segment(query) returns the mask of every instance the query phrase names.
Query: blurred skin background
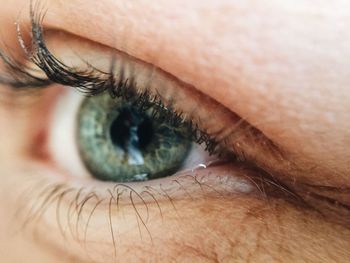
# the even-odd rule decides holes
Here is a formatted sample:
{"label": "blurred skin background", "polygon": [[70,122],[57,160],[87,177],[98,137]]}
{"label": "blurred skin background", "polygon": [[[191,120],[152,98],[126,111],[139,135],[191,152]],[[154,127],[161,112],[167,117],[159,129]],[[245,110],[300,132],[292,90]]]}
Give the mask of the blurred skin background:
{"label": "blurred skin background", "polygon": [[[350,3],[344,0],[298,1],[286,0],[248,1],[199,1],[158,0],[154,1],[88,0],[46,0],[37,11],[47,11],[44,20],[45,40],[50,50],[64,62],[70,63],[79,68],[86,60],[98,69],[109,70],[111,54],[115,52],[120,60],[133,65],[132,74],[152,76],[150,83],[167,83],[158,90],[167,102],[174,102],[177,108],[195,120],[205,119],[198,125],[213,137],[223,131],[228,133],[225,149],[245,158],[241,161],[224,162],[204,169],[190,169],[165,178],[116,186],[116,182],[104,182],[92,177],[82,166],[75,145],[74,129],[79,99],[71,88],[56,83],[45,89],[17,92],[7,84],[1,84],[0,103],[0,262],[350,262],[350,46]],[[26,0],[1,1],[0,17],[1,50],[24,63],[15,22],[20,24],[24,42],[30,43],[30,2]],[[1,63],[2,75],[8,77],[5,63]]]}

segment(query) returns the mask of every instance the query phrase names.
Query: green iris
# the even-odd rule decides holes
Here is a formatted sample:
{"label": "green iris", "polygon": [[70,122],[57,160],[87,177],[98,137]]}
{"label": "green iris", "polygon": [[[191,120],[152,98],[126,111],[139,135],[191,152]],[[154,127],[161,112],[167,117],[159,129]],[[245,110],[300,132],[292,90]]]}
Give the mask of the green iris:
{"label": "green iris", "polygon": [[79,109],[78,118],[77,139],[81,156],[85,165],[95,178],[106,181],[124,182],[148,180],[166,176],[178,170],[182,165],[187,156],[192,144],[188,138],[190,137],[188,129],[179,127],[175,127],[168,123],[159,121],[152,117],[152,107],[145,111],[141,112],[141,110],[125,100],[121,98],[112,98],[107,92],[97,96],[86,98]]}

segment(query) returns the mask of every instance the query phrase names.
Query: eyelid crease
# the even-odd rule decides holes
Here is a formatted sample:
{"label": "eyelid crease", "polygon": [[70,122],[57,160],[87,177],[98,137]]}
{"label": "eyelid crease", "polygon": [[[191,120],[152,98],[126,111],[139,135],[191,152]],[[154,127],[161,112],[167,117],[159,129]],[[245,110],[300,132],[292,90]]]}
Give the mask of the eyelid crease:
{"label": "eyelid crease", "polygon": [[[234,154],[240,162],[249,160],[251,166],[262,157],[265,160],[254,166],[259,167],[263,167],[264,162],[269,159],[279,161],[284,159],[283,152],[270,140],[262,133],[247,122],[208,96],[193,88],[195,95],[197,99],[192,107],[186,110],[173,110],[180,107],[174,107],[174,99],[172,95],[178,96],[178,91],[174,89],[173,94],[159,94],[158,90],[153,90],[153,93],[149,92],[139,93],[130,91],[135,77],[130,77],[123,81],[116,82],[115,77],[111,72],[116,62],[112,57],[110,64],[109,72],[99,70],[86,62],[83,64],[87,67],[83,70],[80,70],[75,67],[70,67],[59,60],[49,51],[44,40],[42,23],[45,13],[39,12],[39,7],[31,7],[31,49],[26,47],[18,23],[18,36],[22,49],[26,53],[28,62],[32,62],[38,67],[47,75],[50,82],[74,87],[87,95],[94,95],[107,90],[113,96],[119,95],[124,96],[130,96],[133,92],[145,101],[147,97],[151,101],[158,105],[158,109],[164,109],[169,113],[162,116],[172,116],[175,123],[183,122],[192,130],[196,142],[200,143],[205,143],[207,150],[213,153],[222,152],[230,155]],[[206,112],[199,117],[199,108]],[[188,93],[183,93],[183,99],[187,99]],[[173,76],[163,71],[168,77],[172,77],[181,82]],[[113,88],[113,84],[119,88],[119,94],[117,89]],[[167,105],[164,105],[164,99],[167,99]],[[203,128],[204,125],[210,129]],[[123,80],[123,75],[119,78]],[[148,85],[152,82],[148,80]],[[120,74],[124,73],[121,69]]]}
{"label": "eyelid crease", "polygon": [[[144,91],[139,91],[133,75],[129,77],[125,77],[125,72],[123,67],[120,69],[118,82],[113,74],[116,62],[115,57],[112,57],[109,72],[99,70],[88,63],[85,64],[86,70],[78,70],[74,67],[68,66],[56,58],[48,49],[44,41],[42,24],[43,16],[40,12],[37,13],[31,10],[32,25],[32,38],[31,49],[27,48],[19,27],[18,28],[18,37],[22,48],[29,60],[45,73],[48,78],[47,83],[57,83],[66,86],[73,87],[87,96],[93,96],[106,91],[113,97],[121,97],[132,101],[133,105],[141,109],[146,109],[151,107],[155,109],[153,113],[153,117],[161,121],[166,121],[176,126],[181,125],[187,127],[192,135],[192,140],[200,144],[204,143],[206,150],[213,154],[226,152],[213,137],[208,132],[201,129],[197,123],[201,121],[193,121],[192,116],[187,116],[181,111],[176,111],[172,103],[176,100],[171,95],[166,106],[164,103],[164,97],[156,90],[152,93],[146,87]],[[28,67],[25,67],[16,73],[24,73],[30,77],[35,78],[27,71]],[[16,64],[11,65],[9,60],[9,65],[14,71],[17,67]],[[148,76],[150,77],[146,86],[150,86],[152,76]],[[223,132],[219,131],[224,138],[227,134]],[[191,111],[196,112],[195,107]],[[32,87],[29,82],[28,86]],[[133,73],[133,68],[130,72]]]}
{"label": "eyelid crease", "polygon": [[[117,61],[112,57],[110,61],[110,68],[105,71],[100,70],[88,63],[84,62],[85,70],[78,70],[82,67],[68,66],[59,60],[48,50],[43,35],[43,28],[42,24],[45,13],[40,11],[39,6],[31,7],[30,13],[31,19],[31,47],[27,48],[18,23],[17,33],[20,44],[27,57],[27,61],[33,63],[47,75],[50,82],[74,87],[87,95],[95,95],[104,91],[109,92],[112,96],[139,97],[139,107],[152,103],[162,114],[163,119],[172,121],[176,124],[186,125],[192,132],[193,140],[200,144],[204,143],[206,148],[209,152],[227,154],[240,161],[246,162],[250,165],[264,169],[264,165],[272,160],[279,162],[285,159],[280,148],[276,145],[257,129],[216,101],[192,87],[194,95],[189,92],[182,92],[182,99],[187,101],[189,95],[195,98],[193,105],[188,105],[186,111],[174,104],[181,104],[173,98],[178,95],[180,90],[173,90],[173,93],[160,94],[156,88],[150,92],[139,92],[132,89],[135,79],[135,75],[125,79],[123,75],[126,71],[120,70],[119,82],[116,81],[113,71]],[[163,72],[170,80],[180,82],[187,87],[187,85],[168,73]],[[151,79],[146,84],[151,87]],[[162,70],[154,67],[154,71]]]}

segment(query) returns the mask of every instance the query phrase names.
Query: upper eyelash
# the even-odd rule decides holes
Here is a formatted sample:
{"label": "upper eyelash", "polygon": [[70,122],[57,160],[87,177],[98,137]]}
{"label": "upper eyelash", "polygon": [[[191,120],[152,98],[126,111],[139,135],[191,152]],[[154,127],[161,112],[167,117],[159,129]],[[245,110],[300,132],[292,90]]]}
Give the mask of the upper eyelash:
{"label": "upper eyelash", "polygon": [[54,56],[47,48],[43,35],[43,28],[42,23],[45,13],[36,11],[31,7],[31,48],[29,49],[25,46],[18,23],[17,26],[17,36],[22,49],[26,56],[27,61],[34,63],[48,78],[41,78],[34,75],[30,72],[31,69],[22,63],[12,59],[0,52],[0,58],[5,64],[9,74],[13,76],[13,80],[8,80],[0,77],[0,83],[8,84],[12,87],[22,89],[47,87],[54,83],[72,87],[76,89],[87,96],[94,96],[104,92],[109,92],[110,96],[114,98],[117,97],[125,99],[134,107],[142,112],[151,109],[152,117],[156,120],[168,123],[173,126],[185,128],[189,131],[190,139],[196,143],[205,145],[205,150],[212,154],[226,154],[229,152],[223,147],[211,136],[206,132],[200,129],[191,119],[185,118],[183,113],[177,111],[170,105],[165,106],[159,94],[153,95],[146,89],[139,93],[133,78],[123,79],[123,69],[120,73],[120,80],[116,81],[113,73],[114,62],[114,58],[111,59],[111,63],[110,72],[99,71],[90,65],[86,63],[86,70],[80,70],[67,66]]}
{"label": "upper eyelash", "polygon": [[[20,30],[19,23],[17,23],[17,32],[18,40],[25,54],[25,59],[30,62],[35,64],[42,72],[46,74],[47,78],[37,80],[37,77],[30,72],[30,68],[23,63],[9,59],[4,60],[6,66],[10,73],[14,72],[23,79],[22,83],[15,83],[12,87],[19,87],[27,89],[33,88],[34,89],[43,88],[55,83],[73,87],[82,93],[88,96],[92,96],[107,91],[113,97],[121,97],[133,103],[134,106],[142,110],[152,107],[153,113],[153,117],[173,125],[181,125],[181,127],[188,129],[190,135],[189,138],[194,142],[205,145],[205,150],[211,154],[216,154],[220,157],[225,156],[231,160],[235,160],[243,162],[247,161],[245,152],[228,140],[225,139],[229,136],[219,137],[220,131],[215,134],[210,134],[204,130],[199,126],[200,120],[195,122],[183,112],[177,110],[171,105],[164,105],[162,98],[159,94],[153,95],[146,89],[140,93],[134,85],[133,78],[123,79],[123,70],[120,71],[120,81],[116,82],[113,72],[113,69],[115,60],[112,56],[111,65],[109,72],[104,72],[97,69],[87,62],[85,70],[78,70],[75,68],[67,66],[54,56],[48,49],[44,40],[42,23],[46,12],[40,12],[39,0],[33,8],[31,0],[30,8],[31,30],[31,47],[29,50],[26,46]],[[234,129],[238,130],[239,125],[243,131],[236,134],[254,134],[255,139],[261,132],[242,119],[242,122]],[[269,152],[277,158],[284,158],[284,153],[270,140],[267,137],[264,141],[264,147],[268,148]],[[248,159],[249,164],[256,166],[256,165]],[[236,131],[230,133],[233,138]],[[33,83],[38,83],[39,85],[33,87]],[[0,59],[6,57],[7,56],[0,56]],[[226,148],[229,143],[231,148]],[[26,84],[24,80],[28,80]]]}
{"label": "upper eyelash", "polygon": [[5,55],[0,49],[0,58],[4,63],[7,73],[11,76],[7,77],[3,75],[0,75],[0,83],[5,84],[17,89],[32,87],[45,87],[53,83],[49,79],[36,76],[31,73],[29,68],[15,60]]}

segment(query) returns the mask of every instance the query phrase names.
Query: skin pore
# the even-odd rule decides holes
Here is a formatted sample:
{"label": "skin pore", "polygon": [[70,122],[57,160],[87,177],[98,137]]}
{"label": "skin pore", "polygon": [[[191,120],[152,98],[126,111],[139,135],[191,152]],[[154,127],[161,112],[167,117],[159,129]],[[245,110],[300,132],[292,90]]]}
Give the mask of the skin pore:
{"label": "skin pore", "polygon": [[[65,0],[44,2],[48,9],[44,22],[45,28],[68,33],[53,35],[51,40],[63,48],[70,37],[103,46],[108,49],[115,49],[157,67],[194,87],[258,129],[284,153],[282,160],[271,154],[257,150],[250,153],[258,166],[270,173],[304,199],[309,206],[296,204],[283,197],[274,197],[268,190],[265,196],[257,191],[245,193],[240,189],[228,195],[209,194],[210,190],[194,198],[158,199],[163,215],[154,203],[148,206],[150,218],[146,227],[140,228],[133,205],[129,202],[122,207],[123,215],[113,218],[118,233],[112,243],[108,213],[97,211],[88,233],[88,242],[78,240],[72,235],[63,236],[57,222],[56,206],[50,204],[39,221],[22,229],[23,221],[14,219],[21,196],[26,199],[26,205],[35,205],[36,199],[28,195],[28,188],[35,192],[48,175],[55,178],[57,172],[48,165],[31,161],[23,150],[30,142],[28,136],[32,122],[30,117],[40,113],[51,96],[48,90],[35,99],[35,106],[21,109],[18,101],[1,100],[0,109],[1,144],[0,161],[0,262],[135,262],[142,261],[159,262],[348,262],[350,258],[350,165],[350,124],[349,120],[350,104],[349,42],[350,4],[346,1],[319,1],[316,7],[312,1],[253,1],[180,1],[176,0],[138,1],[105,0],[101,1]],[[17,0],[1,4],[0,17],[1,33],[6,44],[15,51],[19,51],[14,24],[20,12],[22,27],[29,26],[28,1]],[[234,167],[229,172],[234,177],[246,176],[245,171]],[[69,213],[70,202],[62,200],[63,215]],[[218,174],[229,173],[223,168],[212,171]],[[69,230],[69,224],[63,220],[61,229]],[[82,210],[82,218],[89,216],[90,210]],[[73,192],[66,196],[67,200],[77,195]],[[145,214],[141,204],[135,204]]]}

